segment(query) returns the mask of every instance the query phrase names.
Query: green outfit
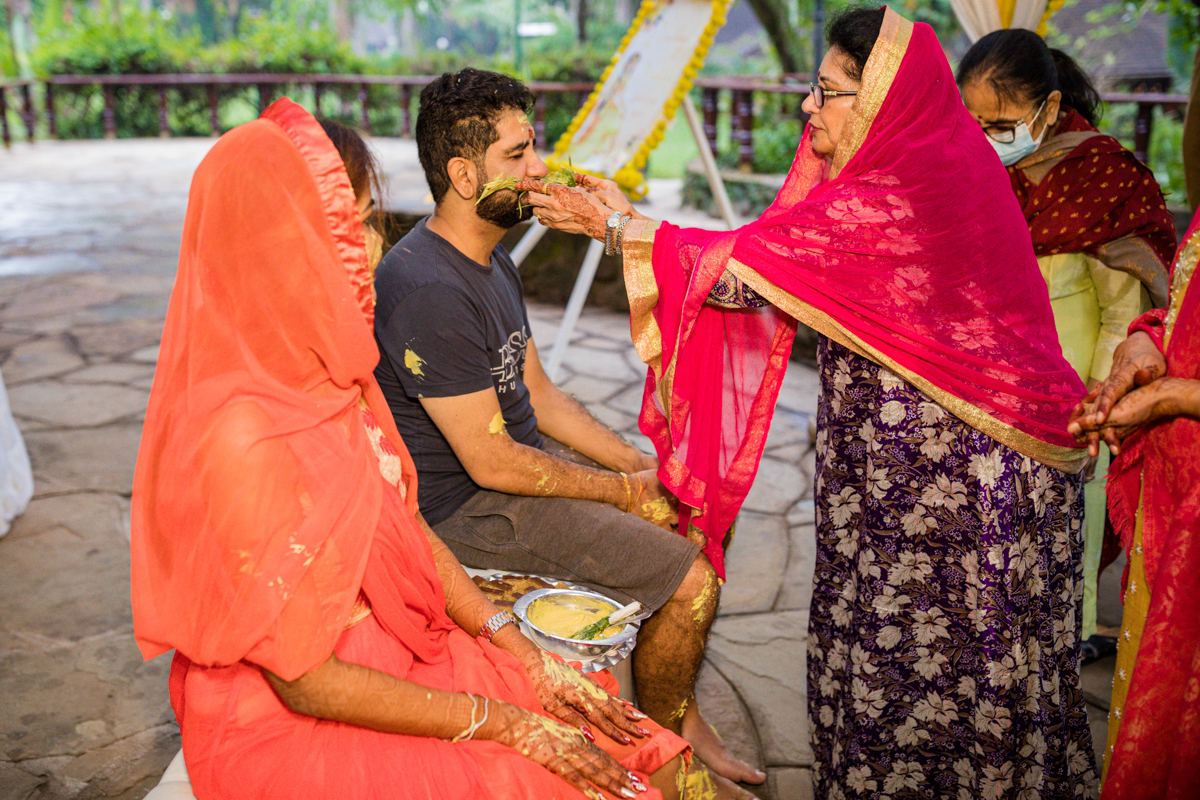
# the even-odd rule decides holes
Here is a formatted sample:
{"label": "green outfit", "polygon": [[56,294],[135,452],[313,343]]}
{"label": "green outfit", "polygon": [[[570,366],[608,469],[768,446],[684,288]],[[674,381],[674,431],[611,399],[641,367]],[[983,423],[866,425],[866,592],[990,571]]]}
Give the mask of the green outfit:
{"label": "green outfit", "polygon": [[[1124,340],[1130,322],[1152,307],[1146,287],[1133,275],[1110,268],[1099,260],[1084,253],[1062,253],[1039,257],[1038,262],[1048,287],[1057,331],[1064,356],[1084,382],[1103,382],[1111,369],[1114,350]],[[1106,446],[1102,446],[1094,477],[1085,487],[1084,599],[1083,604],[1082,635],[1084,639],[1096,632],[1096,595],[1105,520],[1105,477],[1110,457]]]}

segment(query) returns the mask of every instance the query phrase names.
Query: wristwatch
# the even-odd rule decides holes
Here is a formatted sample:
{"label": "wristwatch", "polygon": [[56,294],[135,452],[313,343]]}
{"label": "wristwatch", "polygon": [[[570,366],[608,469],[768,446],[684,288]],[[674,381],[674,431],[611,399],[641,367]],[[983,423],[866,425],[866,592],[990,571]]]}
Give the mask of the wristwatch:
{"label": "wristwatch", "polygon": [[619,212],[615,212],[606,219],[605,238],[605,246],[604,253],[608,256],[612,256],[616,254],[615,245],[615,236],[623,215]]}
{"label": "wristwatch", "polygon": [[493,637],[504,625],[517,622],[516,618],[510,611],[500,611],[487,620],[476,636],[490,642]]}

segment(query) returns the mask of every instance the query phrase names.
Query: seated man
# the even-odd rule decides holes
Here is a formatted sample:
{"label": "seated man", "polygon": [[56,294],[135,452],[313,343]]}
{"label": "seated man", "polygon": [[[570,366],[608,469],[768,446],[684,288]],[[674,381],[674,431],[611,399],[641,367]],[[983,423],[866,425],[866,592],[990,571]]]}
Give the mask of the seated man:
{"label": "seated man", "polygon": [[440,77],[422,92],[416,131],[419,154],[437,209],[391,249],[378,268],[375,331],[382,355],[376,375],[419,472],[419,504],[428,522],[464,565],[540,574],[595,586],[624,601],[636,599],[657,612],[645,622],[632,662],[640,703],[650,718],[687,738],[708,767],[727,778],[761,783],[765,776],[734,759],[699,716],[692,692],[720,592],[714,571],[696,544],[668,529],[676,517],[656,476],[657,459],[639,451],[593,418],[546,377],[530,334],[519,274],[500,242],[506,231],[532,214],[509,188],[479,199],[493,178],[543,177],[548,171],[534,149],[534,133],[526,115],[533,98],[520,81],[498,74],[467,69]]}

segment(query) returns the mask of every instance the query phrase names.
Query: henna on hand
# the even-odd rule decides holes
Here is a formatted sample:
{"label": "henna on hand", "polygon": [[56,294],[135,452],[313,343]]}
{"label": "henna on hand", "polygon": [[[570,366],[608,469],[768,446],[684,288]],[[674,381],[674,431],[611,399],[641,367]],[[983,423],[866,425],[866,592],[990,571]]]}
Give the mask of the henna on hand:
{"label": "henna on hand", "polygon": [[635,723],[647,717],[614,697],[573,667],[558,660],[539,648],[535,658],[526,659],[525,665],[544,710],[567,723],[586,729],[588,723],[595,725],[608,737],[618,742],[631,743],[630,735],[641,738],[649,734]]}
{"label": "henna on hand", "polygon": [[593,176],[576,173],[576,183],[601,200],[605,205],[614,210],[637,219],[645,219],[644,215],[638,213],[628,198],[614,181],[602,179]]}
{"label": "henna on hand", "polygon": [[569,233],[582,233],[600,241],[605,239],[605,221],[615,211],[585,189],[545,183],[541,181],[526,180],[518,183],[515,189],[520,192],[526,192],[525,202],[535,208],[534,214],[546,226]]}
{"label": "henna on hand", "polygon": [[499,705],[488,724],[480,729],[481,738],[493,739],[509,747],[561,777],[593,800],[603,800],[596,787],[616,795],[632,798],[647,790],[642,781],[593,743],[578,729],[559,721],[535,714],[518,707],[493,701]]}

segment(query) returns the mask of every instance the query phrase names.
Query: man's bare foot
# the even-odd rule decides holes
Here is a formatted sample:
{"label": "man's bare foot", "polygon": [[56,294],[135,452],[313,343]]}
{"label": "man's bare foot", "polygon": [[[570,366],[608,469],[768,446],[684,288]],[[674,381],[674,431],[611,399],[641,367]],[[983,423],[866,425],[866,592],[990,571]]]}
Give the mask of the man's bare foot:
{"label": "man's bare foot", "polygon": [[766,779],[766,774],[752,768],[733,756],[715,732],[701,716],[697,703],[693,701],[687,707],[682,720],[681,736],[691,744],[696,756],[718,776],[733,782],[741,782],[753,784],[762,784]]}

